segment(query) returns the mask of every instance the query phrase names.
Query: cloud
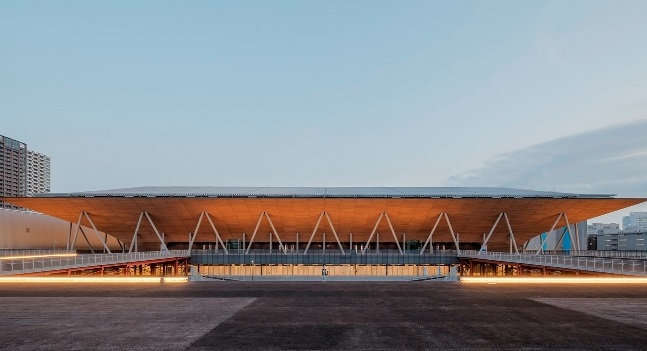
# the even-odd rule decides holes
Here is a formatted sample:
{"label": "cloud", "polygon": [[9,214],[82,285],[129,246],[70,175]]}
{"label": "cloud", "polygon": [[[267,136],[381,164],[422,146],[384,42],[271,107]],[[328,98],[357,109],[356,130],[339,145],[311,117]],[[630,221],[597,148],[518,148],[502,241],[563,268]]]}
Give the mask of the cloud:
{"label": "cloud", "polygon": [[446,180],[447,185],[460,186],[497,186],[591,194],[616,194],[621,197],[647,197],[647,120],[639,120],[629,123],[616,125],[588,132],[580,133],[543,143],[502,155],[467,173],[454,175]]}

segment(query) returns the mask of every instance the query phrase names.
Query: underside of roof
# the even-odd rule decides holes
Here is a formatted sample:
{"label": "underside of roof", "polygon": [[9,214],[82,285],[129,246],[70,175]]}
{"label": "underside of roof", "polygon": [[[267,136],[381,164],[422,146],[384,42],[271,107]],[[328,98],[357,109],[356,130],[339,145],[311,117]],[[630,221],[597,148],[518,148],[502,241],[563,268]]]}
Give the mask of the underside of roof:
{"label": "underside of roof", "polygon": [[[489,250],[506,250],[510,244],[510,236],[503,219],[492,229],[502,213],[508,218],[518,244],[522,244],[538,234],[548,231],[558,218],[557,228],[566,225],[566,218],[573,224],[647,201],[647,199],[626,199],[607,196],[591,196],[495,188],[259,188],[244,192],[239,188],[208,188],[185,188],[183,195],[179,189],[156,188],[145,195],[139,190],[80,193],[43,197],[5,198],[7,202],[75,223],[86,212],[98,229],[117,238],[128,246],[133,240],[133,233],[137,230],[140,247],[159,248],[159,239],[147,218],[138,226],[138,222],[145,212],[167,243],[185,243],[189,241],[189,233],[197,232],[196,243],[210,243],[215,241],[214,231],[207,220],[199,221],[204,212],[209,216],[222,239],[248,240],[256,233],[255,242],[269,242],[272,233],[277,233],[283,243],[302,242],[310,238],[315,242],[322,241],[324,233],[336,233],[342,242],[364,243],[379,236],[381,242],[391,242],[403,239],[425,241],[438,221],[432,242],[452,242],[452,229],[463,243],[481,243],[484,233],[494,232],[488,244]],[[314,189],[320,189],[318,193],[349,194],[346,196],[313,196]],[[444,213],[451,223],[437,219]],[[201,189],[206,196],[196,196],[196,189]],[[295,189],[307,189],[297,196]],[[88,225],[88,220],[82,219],[82,225]],[[278,192],[284,196],[269,196]],[[324,211],[328,216],[321,221]]]}

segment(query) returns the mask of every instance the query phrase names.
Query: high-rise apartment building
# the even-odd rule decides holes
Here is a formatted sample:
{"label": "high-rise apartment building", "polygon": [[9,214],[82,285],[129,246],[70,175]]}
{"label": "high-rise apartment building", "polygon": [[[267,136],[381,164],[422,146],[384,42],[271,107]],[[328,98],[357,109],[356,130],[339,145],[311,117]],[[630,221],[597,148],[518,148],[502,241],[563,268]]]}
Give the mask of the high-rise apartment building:
{"label": "high-rise apartment building", "polygon": [[27,163],[27,196],[39,193],[50,193],[50,175],[51,161],[49,156],[30,150],[28,150]]}
{"label": "high-rise apartment building", "polygon": [[19,141],[0,135],[0,196],[26,196],[27,192],[27,145]]}
{"label": "high-rise apartment building", "polygon": [[[51,162],[49,157],[38,152],[28,151],[27,144],[5,136],[0,135],[0,196],[6,197],[21,196],[29,196],[36,193],[45,193],[50,192],[50,172]],[[5,204],[0,200],[0,208],[14,208],[16,207]]]}

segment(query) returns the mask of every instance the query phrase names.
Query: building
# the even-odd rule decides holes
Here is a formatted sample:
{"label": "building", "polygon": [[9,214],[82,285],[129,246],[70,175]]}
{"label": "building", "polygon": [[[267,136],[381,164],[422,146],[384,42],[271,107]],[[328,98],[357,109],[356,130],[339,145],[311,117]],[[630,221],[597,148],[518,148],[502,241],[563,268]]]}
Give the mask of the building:
{"label": "building", "polygon": [[[50,175],[51,162],[49,157],[43,154],[29,150],[27,144],[5,136],[0,135],[0,197],[19,197],[30,196],[37,193],[46,193],[50,192],[50,185],[51,173]],[[0,201],[0,208],[8,208],[17,209],[18,207],[9,205]]]}
{"label": "building", "polygon": [[641,203],[647,199],[614,198],[610,195],[587,195],[500,188],[452,188],[430,187],[409,188],[387,187],[351,187],[345,188],[305,187],[145,187],[112,190],[61,194],[38,194],[33,197],[5,198],[13,204],[71,222],[86,225],[91,221],[100,230],[113,236],[129,247],[147,250],[158,250],[162,247],[183,249],[199,247],[234,245],[245,250],[274,248],[303,250],[312,249],[388,249],[401,250],[404,246],[414,247],[421,246],[451,249],[480,249],[485,246],[490,251],[521,251],[525,242],[542,233],[549,233],[548,237],[563,237],[566,232],[557,228],[569,226],[574,235],[567,237],[573,247],[584,247],[581,230],[572,226],[588,219]]}
{"label": "building", "polygon": [[51,175],[51,161],[49,156],[28,149],[27,164],[27,196],[32,196],[33,194],[44,193],[48,193],[52,190],[50,189]]}
{"label": "building", "polygon": [[618,233],[621,231],[619,224],[615,223],[593,223],[587,225],[587,235],[610,234]]}
{"label": "building", "polygon": [[[12,197],[27,196],[27,145],[22,142],[0,135],[0,196],[5,197]],[[5,203],[1,203],[0,207],[9,207]]]}
{"label": "building", "polygon": [[647,229],[647,212],[630,212],[629,216],[623,216],[623,230],[641,229],[643,228]]}
{"label": "building", "polygon": [[597,241],[597,250],[612,251],[647,251],[647,230],[641,230],[643,231],[623,232],[612,234],[600,234],[596,235]]}
{"label": "building", "polygon": [[[33,210],[70,223],[68,232],[54,239],[40,238],[47,245],[65,242],[65,249],[111,251],[116,246],[120,252],[189,250],[191,262],[200,274],[231,275],[256,273],[272,275],[314,275],[327,270],[334,275],[411,275],[446,274],[449,266],[457,264],[459,255],[465,250],[481,250],[505,252],[544,252],[585,247],[586,220],[644,202],[646,199],[615,198],[611,195],[586,195],[502,188],[378,187],[146,187],[60,194],[36,194],[31,197],[2,198],[14,205]],[[532,239],[543,233],[535,247],[530,245]],[[98,245],[90,243],[89,238],[101,241]]]}

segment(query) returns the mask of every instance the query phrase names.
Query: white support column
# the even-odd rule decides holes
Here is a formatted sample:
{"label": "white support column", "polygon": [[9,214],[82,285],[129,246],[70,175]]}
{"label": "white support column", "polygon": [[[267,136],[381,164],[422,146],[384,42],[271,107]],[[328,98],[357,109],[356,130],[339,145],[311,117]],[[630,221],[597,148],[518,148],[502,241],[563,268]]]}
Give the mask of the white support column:
{"label": "white support column", "polygon": [[228,254],[228,251],[222,240],[220,235],[215,226],[208,212],[202,212],[207,215],[206,216],[206,217],[211,226],[213,230],[216,235],[216,240],[217,238],[216,245],[216,251],[217,249],[218,242],[220,243],[223,248],[225,252],[225,254]]}
{"label": "white support column", "polygon": [[276,237],[279,244],[279,248],[283,248],[283,252],[287,254],[286,249],[282,242],[268,213],[266,212],[265,211],[265,215],[270,225],[273,232]]}
{"label": "white support column", "polygon": [[168,249],[165,243],[155,225],[150,216],[147,212],[144,212],[144,213],[152,227],[158,238],[163,247],[164,250],[168,251]]}
{"label": "white support column", "polygon": [[461,253],[459,246],[459,241],[458,237],[454,232],[450,221],[448,216],[446,212],[445,211],[444,215],[449,228],[453,239],[456,246],[457,254],[460,255]]}
{"label": "white support column", "polygon": [[420,252],[420,256],[421,255],[423,254],[425,249],[428,244],[430,245],[430,253],[431,253],[433,248],[433,244],[431,243],[432,237],[440,221],[443,216],[444,212],[441,212],[438,217],[433,227]]}
{"label": "white support column", "polygon": [[353,232],[349,233],[349,251],[352,251],[353,249],[353,244],[352,233]]}
{"label": "white support column", "polygon": [[296,236],[296,241],[295,246],[296,252],[298,255],[299,251],[299,234],[297,231]]}
{"label": "white support column", "polygon": [[497,226],[499,222],[503,215],[503,213],[500,213],[491,229],[489,233],[486,237],[483,243],[479,252],[483,252],[485,249],[489,240]]}
{"label": "white support column", "polygon": [[345,252],[340,241],[332,222],[328,213],[324,211],[324,213],[327,219],[332,231],[334,236],[343,255],[345,255]]}
{"label": "white support column", "polygon": [[111,253],[110,249],[108,248],[107,244],[103,239],[100,234],[87,212],[83,212],[83,213],[88,220],[92,227],[96,235],[99,239],[103,245],[107,253]]}
{"label": "white support column", "polygon": [[261,213],[257,222],[257,224],[251,237],[246,250],[244,254],[248,254],[254,239],[256,235],[262,219],[265,212],[261,212]]}
{"label": "white support column", "polygon": [[379,232],[376,232],[376,252],[379,252],[379,245],[380,241],[379,236]]}
{"label": "white support column", "polygon": [[367,241],[366,245],[362,251],[362,254],[366,253],[365,252],[368,248],[371,240],[376,231],[379,224],[381,220],[384,215],[384,212],[381,212],[379,216],[373,229]]}
{"label": "white support column", "polygon": [[69,250],[70,250],[70,245],[71,241],[72,231],[73,223],[70,222],[69,231],[67,237],[66,249]]}
{"label": "white support column", "polygon": [[403,233],[402,245],[402,249],[405,250],[406,250],[406,233]]}
{"label": "white support column", "polygon": [[82,212],[80,212],[78,220],[76,224],[76,230],[72,240],[70,249],[74,249],[78,235],[79,228],[81,227],[81,223],[83,214],[83,210]]}
{"label": "white support column", "polygon": [[[137,221],[137,225],[135,228],[135,232],[133,235],[133,240],[130,241],[130,247],[128,250],[128,252],[133,252],[133,247],[137,241],[137,233],[139,233],[139,227],[142,223],[142,218],[144,218],[144,212],[143,212],[139,214],[139,220]],[[135,253],[137,250],[138,249],[135,249]]]}
{"label": "white support column", "polygon": [[518,255],[519,252],[515,237],[508,218],[507,213],[504,212],[504,218],[505,220],[509,231],[511,244],[511,250],[513,246],[516,254],[517,253]]}
{"label": "white support column", "polygon": [[394,240],[399,251],[402,256],[404,253],[400,245],[396,234],[394,230],[388,214],[387,212],[384,212],[385,216],[386,219],[393,236]]}
{"label": "white support column", "polygon": [[577,248],[575,249],[578,251],[582,250],[581,245],[580,237],[579,232],[578,224],[576,223],[574,226],[575,235],[576,239]]}
{"label": "white support column", "polygon": [[306,247],[304,251],[304,254],[306,254],[309,248],[320,223],[324,215],[325,211],[323,212],[322,212],[319,218],[311,235],[308,242]]}
{"label": "white support column", "polygon": [[200,216],[195,229],[192,236],[190,237],[188,249],[189,253],[191,251],[193,243],[194,243],[196,237],[204,215],[204,212],[202,212],[201,211]]}
{"label": "white support column", "polygon": [[540,238],[540,246],[536,253],[536,254],[543,253],[543,246],[550,236],[550,235],[555,228],[559,221],[563,215],[563,213],[559,213],[559,214],[553,225],[550,230],[551,231],[548,231],[544,240],[541,240],[541,235]]}

